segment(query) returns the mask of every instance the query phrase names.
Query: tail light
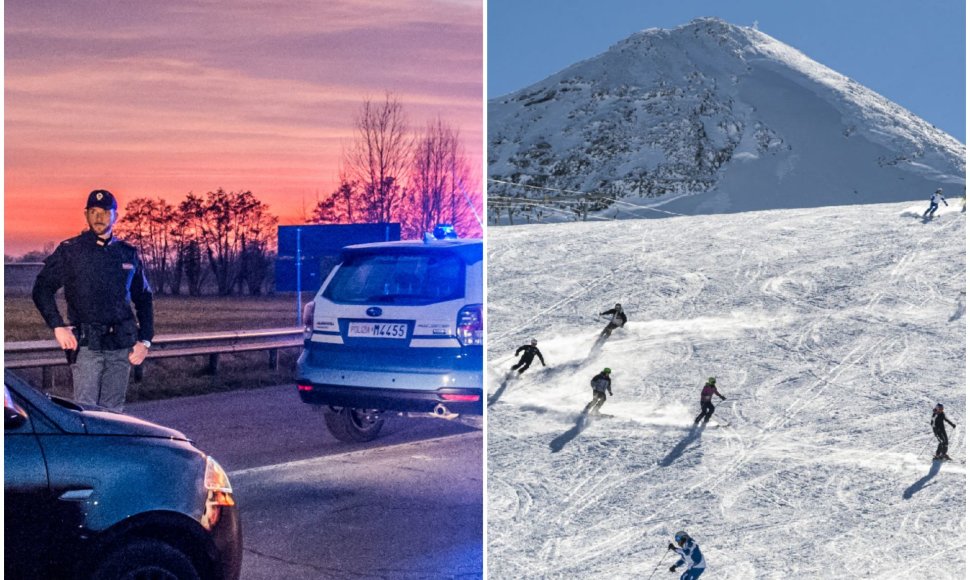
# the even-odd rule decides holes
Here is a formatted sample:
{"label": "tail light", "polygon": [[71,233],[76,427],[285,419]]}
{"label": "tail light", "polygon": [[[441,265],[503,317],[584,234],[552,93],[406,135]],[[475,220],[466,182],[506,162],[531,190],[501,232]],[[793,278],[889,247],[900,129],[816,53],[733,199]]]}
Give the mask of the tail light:
{"label": "tail light", "polygon": [[464,346],[479,346],[483,345],[484,333],[484,322],[482,305],[474,305],[462,308],[459,312],[457,318],[457,336],[460,343]]}
{"label": "tail light", "polygon": [[313,326],[315,310],[315,301],[312,300],[304,305],[303,310],[302,318],[304,329],[304,340],[308,340],[311,338]]}
{"label": "tail light", "polygon": [[480,400],[481,398],[479,395],[461,394],[446,393],[441,395],[442,400],[452,402],[475,402]]}

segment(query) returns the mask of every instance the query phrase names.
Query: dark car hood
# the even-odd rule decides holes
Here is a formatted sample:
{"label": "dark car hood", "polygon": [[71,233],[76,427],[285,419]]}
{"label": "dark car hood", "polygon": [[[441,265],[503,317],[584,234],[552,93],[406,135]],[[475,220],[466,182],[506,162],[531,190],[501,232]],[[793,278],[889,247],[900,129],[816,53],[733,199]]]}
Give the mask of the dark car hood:
{"label": "dark car hood", "polygon": [[140,437],[154,437],[190,441],[184,434],[176,430],[162,426],[128,415],[87,407],[81,414],[83,419],[86,433],[93,435],[110,435]]}

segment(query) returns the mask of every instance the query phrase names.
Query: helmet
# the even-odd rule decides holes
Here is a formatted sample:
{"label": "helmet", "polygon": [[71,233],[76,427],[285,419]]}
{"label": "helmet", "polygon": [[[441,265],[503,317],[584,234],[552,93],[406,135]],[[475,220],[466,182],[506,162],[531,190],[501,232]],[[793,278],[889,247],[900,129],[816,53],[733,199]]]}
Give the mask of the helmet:
{"label": "helmet", "polygon": [[943,189],[942,188],[938,188],[936,191],[936,193],[942,193],[943,191]]}
{"label": "helmet", "polygon": [[533,338],[531,341],[531,343],[534,347],[537,343],[537,339]]}
{"label": "helmet", "polygon": [[716,377],[709,377],[707,380],[707,384],[713,385],[716,384]]}
{"label": "helmet", "polygon": [[622,307],[620,303],[616,303],[615,306],[616,309],[622,309]]}
{"label": "helmet", "polygon": [[684,531],[677,531],[674,536],[674,540],[679,544],[681,544],[690,539],[690,536]]}
{"label": "helmet", "polygon": [[938,403],[935,407],[935,409],[943,409],[944,407],[945,406],[941,403]]}
{"label": "helmet", "polygon": [[607,367],[603,369],[602,373],[606,374],[610,374],[611,373],[611,369]]}

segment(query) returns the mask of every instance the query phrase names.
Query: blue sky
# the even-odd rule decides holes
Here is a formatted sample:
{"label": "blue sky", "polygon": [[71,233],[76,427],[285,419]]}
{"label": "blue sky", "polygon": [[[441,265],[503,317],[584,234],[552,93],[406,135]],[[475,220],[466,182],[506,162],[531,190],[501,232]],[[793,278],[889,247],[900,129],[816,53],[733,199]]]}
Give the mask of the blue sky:
{"label": "blue sky", "polygon": [[627,36],[645,28],[673,28],[701,16],[716,16],[736,25],[752,26],[756,21],[761,31],[796,48],[813,59],[853,79],[901,105],[965,143],[966,139],[966,17],[964,0],[812,0],[601,0],[597,3],[578,0],[489,0],[487,4],[487,92],[490,99],[530,85],[580,60],[597,55]]}

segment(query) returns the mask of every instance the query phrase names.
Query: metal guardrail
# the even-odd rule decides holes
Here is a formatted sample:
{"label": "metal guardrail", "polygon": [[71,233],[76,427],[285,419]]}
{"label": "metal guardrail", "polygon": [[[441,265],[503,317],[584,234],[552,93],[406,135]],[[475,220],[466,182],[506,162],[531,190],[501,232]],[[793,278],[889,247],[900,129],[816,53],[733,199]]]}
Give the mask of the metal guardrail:
{"label": "metal guardrail", "polygon": [[[277,368],[278,349],[303,346],[303,329],[298,327],[206,333],[159,335],[153,338],[147,359],[209,355],[208,373],[216,375],[218,371],[218,358],[220,354],[268,350],[270,354],[270,368]],[[43,367],[45,389],[52,384],[51,367],[66,365],[67,361],[64,352],[55,340],[11,342],[4,343],[4,367],[14,369]],[[136,380],[141,377],[140,369],[136,368]]]}

